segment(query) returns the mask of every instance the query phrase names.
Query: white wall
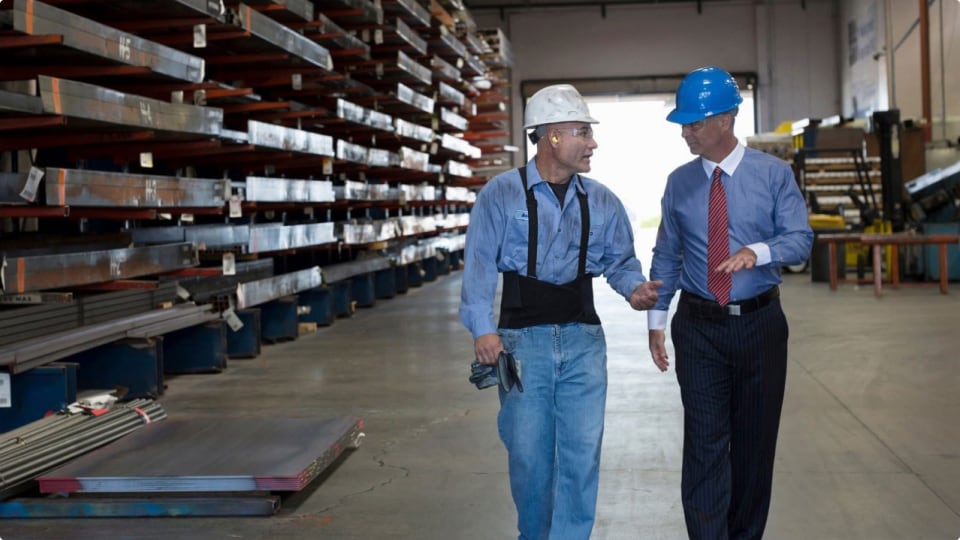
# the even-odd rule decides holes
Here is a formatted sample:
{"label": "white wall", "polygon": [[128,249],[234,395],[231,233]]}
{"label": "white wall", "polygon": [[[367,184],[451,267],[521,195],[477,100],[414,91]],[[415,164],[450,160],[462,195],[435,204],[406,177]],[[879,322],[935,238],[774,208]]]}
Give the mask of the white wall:
{"label": "white wall", "polygon": [[840,95],[838,45],[838,12],[836,0],[806,0],[804,10],[800,0],[768,0],[765,4],[752,1],[714,3],[704,2],[702,15],[697,13],[696,2],[641,5],[608,5],[603,18],[600,6],[503,10],[483,10],[481,4],[469,8],[480,28],[499,27],[509,36],[514,56],[512,103],[516,144],[522,145],[520,82],[527,80],[632,77],[682,74],[704,65],[717,65],[731,72],[755,72],[758,76],[758,131],[772,131],[780,122],[812,117],[822,117],[840,114]]}
{"label": "white wall", "polygon": [[[879,56],[870,63],[866,60],[842,71],[844,115],[853,115],[852,99],[856,92],[859,79],[872,73],[884,95],[875,104],[877,110],[896,108],[900,110],[901,119],[922,119],[921,58],[920,53],[919,2],[915,0],[844,0],[841,11],[843,33],[840,40],[842,57],[847,59],[849,38],[847,22],[852,21],[862,23],[859,27],[869,26],[870,12],[876,12],[878,39],[877,44]],[[960,3],[955,0],[933,0],[928,4],[931,91],[930,100],[934,141],[948,139],[955,141],[960,134]],[[872,69],[864,64],[873,63]]]}

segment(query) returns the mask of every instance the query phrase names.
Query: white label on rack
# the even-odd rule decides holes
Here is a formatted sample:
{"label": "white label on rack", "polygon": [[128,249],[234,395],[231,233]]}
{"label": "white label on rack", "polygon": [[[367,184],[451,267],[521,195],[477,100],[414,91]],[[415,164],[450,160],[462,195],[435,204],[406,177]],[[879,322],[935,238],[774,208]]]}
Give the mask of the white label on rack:
{"label": "white label on rack", "polygon": [[[44,174],[44,170],[36,167],[31,167],[24,188],[20,193],[20,197],[28,201],[33,202],[36,196],[38,185]],[[65,204],[65,200],[60,202]]]}
{"label": "white label on rack", "polygon": [[11,391],[11,377],[9,373],[0,373],[0,408],[8,408],[12,406]]}
{"label": "white label on rack", "polygon": [[154,118],[152,112],[151,104],[149,102],[141,101],[139,103],[139,109],[141,122],[145,125],[154,125]]}
{"label": "white label on rack", "polygon": [[292,75],[291,79],[291,83],[292,89],[297,91],[302,90],[302,74],[297,73]]}
{"label": "white label on rack", "polygon": [[184,300],[188,300],[190,296],[190,292],[189,291],[178,284],[176,290],[176,295],[180,298]]}
{"label": "white label on rack", "polygon": [[379,45],[383,44],[384,40],[383,37],[383,30],[381,29],[376,29],[374,33],[374,43],[375,45]]}
{"label": "white label on rack", "polygon": [[333,159],[330,157],[324,157],[322,161],[322,174],[327,175],[333,174]]}
{"label": "white label on rack", "polygon": [[130,61],[132,54],[131,49],[132,41],[132,37],[123,35],[120,35],[118,39],[118,55],[121,60],[126,61]]}
{"label": "white label on rack", "polygon": [[228,325],[234,332],[238,331],[244,326],[242,321],[240,319],[236,314],[232,307],[224,310],[222,315],[224,320]]}
{"label": "white label on rack", "polygon": [[140,166],[144,168],[153,168],[153,158],[151,152],[140,152]]}
{"label": "white label on rack", "polygon": [[198,24],[193,27],[193,44],[194,48],[204,48],[207,46],[206,33],[206,24]]}
{"label": "white label on rack", "polygon": [[361,32],[361,40],[366,43],[370,43],[370,30],[366,28],[363,28]]}
{"label": "white label on rack", "polygon": [[232,253],[224,253],[222,260],[222,269],[223,275],[231,276],[236,274],[236,266],[235,255]]}
{"label": "white label on rack", "polygon": [[304,215],[312,219],[314,215],[314,211],[313,207],[304,207],[303,210]]}
{"label": "white label on rack", "polygon": [[194,223],[194,214],[185,213],[181,214],[180,219],[181,223],[190,224]]}
{"label": "white label on rack", "polygon": [[241,202],[239,196],[235,195],[231,195],[229,201],[229,218],[238,218],[242,216]]}

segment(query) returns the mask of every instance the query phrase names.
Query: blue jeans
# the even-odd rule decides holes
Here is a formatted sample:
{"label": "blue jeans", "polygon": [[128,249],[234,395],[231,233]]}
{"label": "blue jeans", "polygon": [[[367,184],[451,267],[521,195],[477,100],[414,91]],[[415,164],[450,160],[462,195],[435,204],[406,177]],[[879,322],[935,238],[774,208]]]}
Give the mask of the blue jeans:
{"label": "blue jeans", "polygon": [[607,385],[605,337],[601,326],[576,323],[545,325],[516,329],[499,329],[504,348],[520,361],[523,391],[500,392],[501,408],[498,419],[499,434],[508,452],[511,490],[518,514],[518,526],[521,540],[560,539],[567,540],[588,539],[594,525]]}

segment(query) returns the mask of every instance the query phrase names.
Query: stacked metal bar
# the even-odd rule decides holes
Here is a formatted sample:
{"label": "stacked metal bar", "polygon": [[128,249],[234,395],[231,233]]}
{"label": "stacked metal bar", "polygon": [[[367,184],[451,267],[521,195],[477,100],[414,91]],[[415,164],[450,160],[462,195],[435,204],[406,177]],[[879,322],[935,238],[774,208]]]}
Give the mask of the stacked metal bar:
{"label": "stacked metal bar", "polygon": [[81,252],[52,255],[20,256],[5,259],[0,269],[0,282],[4,292],[19,293],[62,288],[156,274],[198,265],[196,249],[192,244],[182,243],[156,246]]}
{"label": "stacked metal bar", "polygon": [[35,367],[68,357],[73,354],[128,337],[151,337],[219,318],[218,314],[210,311],[211,305],[196,305],[189,303],[177,305],[168,309],[159,309],[103,323],[89,325],[61,332],[51,333],[35,338],[0,347],[0,366],[14,374],[23,372]]}
{"label": "stacked metal bar", "polygon": [[106,322],[145,312],[175,301],[177,296],[177,282],[171,281],[157,284],[156,288],[105,292],[97,294],[73,294],[69,303],[53,303],[25,306],[4,306],[0,311],[0,346],[12,343],[93,324]]}
{"label": "stacked metal bar", "polygon": [[229,302],[224,299],[235,293],[239,284],[256,281],[272,277],[274,273],[273,259],[267,259],[255,260],[236,263],[234,275],[225,275],[215,269],[212,273],[205,275],[178,275],[160,279],[168,279],[173,280],[189,293],[191,299],[196,302],[225,305]]}
{"label": "stacked metal bar", "polygon": [[13,26],[15,30],[31,36],[62,35],[62,46],[96,55],[105,54],[118,63],[147,68],[155,72],[188,81],[199,82],[204,78],[204,63],[202,59],[93,21],[77,17],[68,12],[41,2],[25,1],[15,1],[14,6]]}
{"label": "stacked metal bar", "polygon": [[160,404],[152,400],[136,400],[115,405],[108,412],[95,416],[83,414],[57,414],[36,421],[4,434],[0,440],[0,498],[6,498],[30,487],[37,476],[69,461],[110,443],[146,425],[166,418],[166,413]]}
{"label": "stacked metal bar", "polygon": [[338,282],[352,277],[358,275],[366,274],[391,267],[393,263],[389,257],[381,256],[374,256],[350,262],[324,266],[323,273],[324,282],[329,284]]}
{"label": "stacked metal bar", "polygon": [[237,307],[242,309],[262,304],[276,299],[320,286],[323,281],[320,268],[315,266],[307,269],[249,282],[237,284]]}
{"label": "stacked metal bar", "polygon": [[155,175],[142,175],[56,168],[47,168],[46,199],[48,205],[135,207],[167,208],[171,207],[220,208],[224,205],[225,181],[212,179],[170,177]]}

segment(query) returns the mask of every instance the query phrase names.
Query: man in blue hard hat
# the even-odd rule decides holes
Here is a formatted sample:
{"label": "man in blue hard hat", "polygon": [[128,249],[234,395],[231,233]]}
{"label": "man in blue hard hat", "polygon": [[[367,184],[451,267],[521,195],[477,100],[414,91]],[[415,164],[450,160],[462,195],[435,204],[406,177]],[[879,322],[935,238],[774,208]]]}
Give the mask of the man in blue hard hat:
{"label": "man in blue hard hat", "polygon": [[[524,113],[524,126],[537,149],[535,157],[521,167],[493,177],[480,192],[472,210],[467,233],[460,316],[474,338],[475,357],[483,365],[493,365],[504,350],[521,367],[515,371],[521,385],[500,385],[499,434],[507,450],[511,491],[518,515],[520,540],[588,540],[594,524],[607,385],[605,337],[593,303],[593,277],[601,275],[636,310],[654,306],[659,282],[647,281],[635,253],[632,229],[621,201],[603,184],[586,176],[596,147],[592,126],[596,122],[578,91],[568,84],[546,86],[531,97]],[[493,316],[499,274],[503,281],[499,319]]]}
{"label": "man in blue hard hat", "polygon": [[780,304],[780,267],[801,263],[808,257],[813,237],[804,200],[786,162],[738,143],[733,129],[741,98],[735,78],[718,67],[706,67],[689,72],[676,91],[676,107],[666,119],[681,126],[681,135],[697,158],[675,169],[669,176],[662,200],[662,216],[651,266],[651,278],[663,281],[656,306],[648,312],[649,346],[655,365],[664,372],[670,364],[664,339],[668,308],[677,289],[681,295],[670,327],[684,412],[684,437],[681,491],[688,536],[697,539],[761,539],[769,510],[775,450],[786,377],[788,325]]}

